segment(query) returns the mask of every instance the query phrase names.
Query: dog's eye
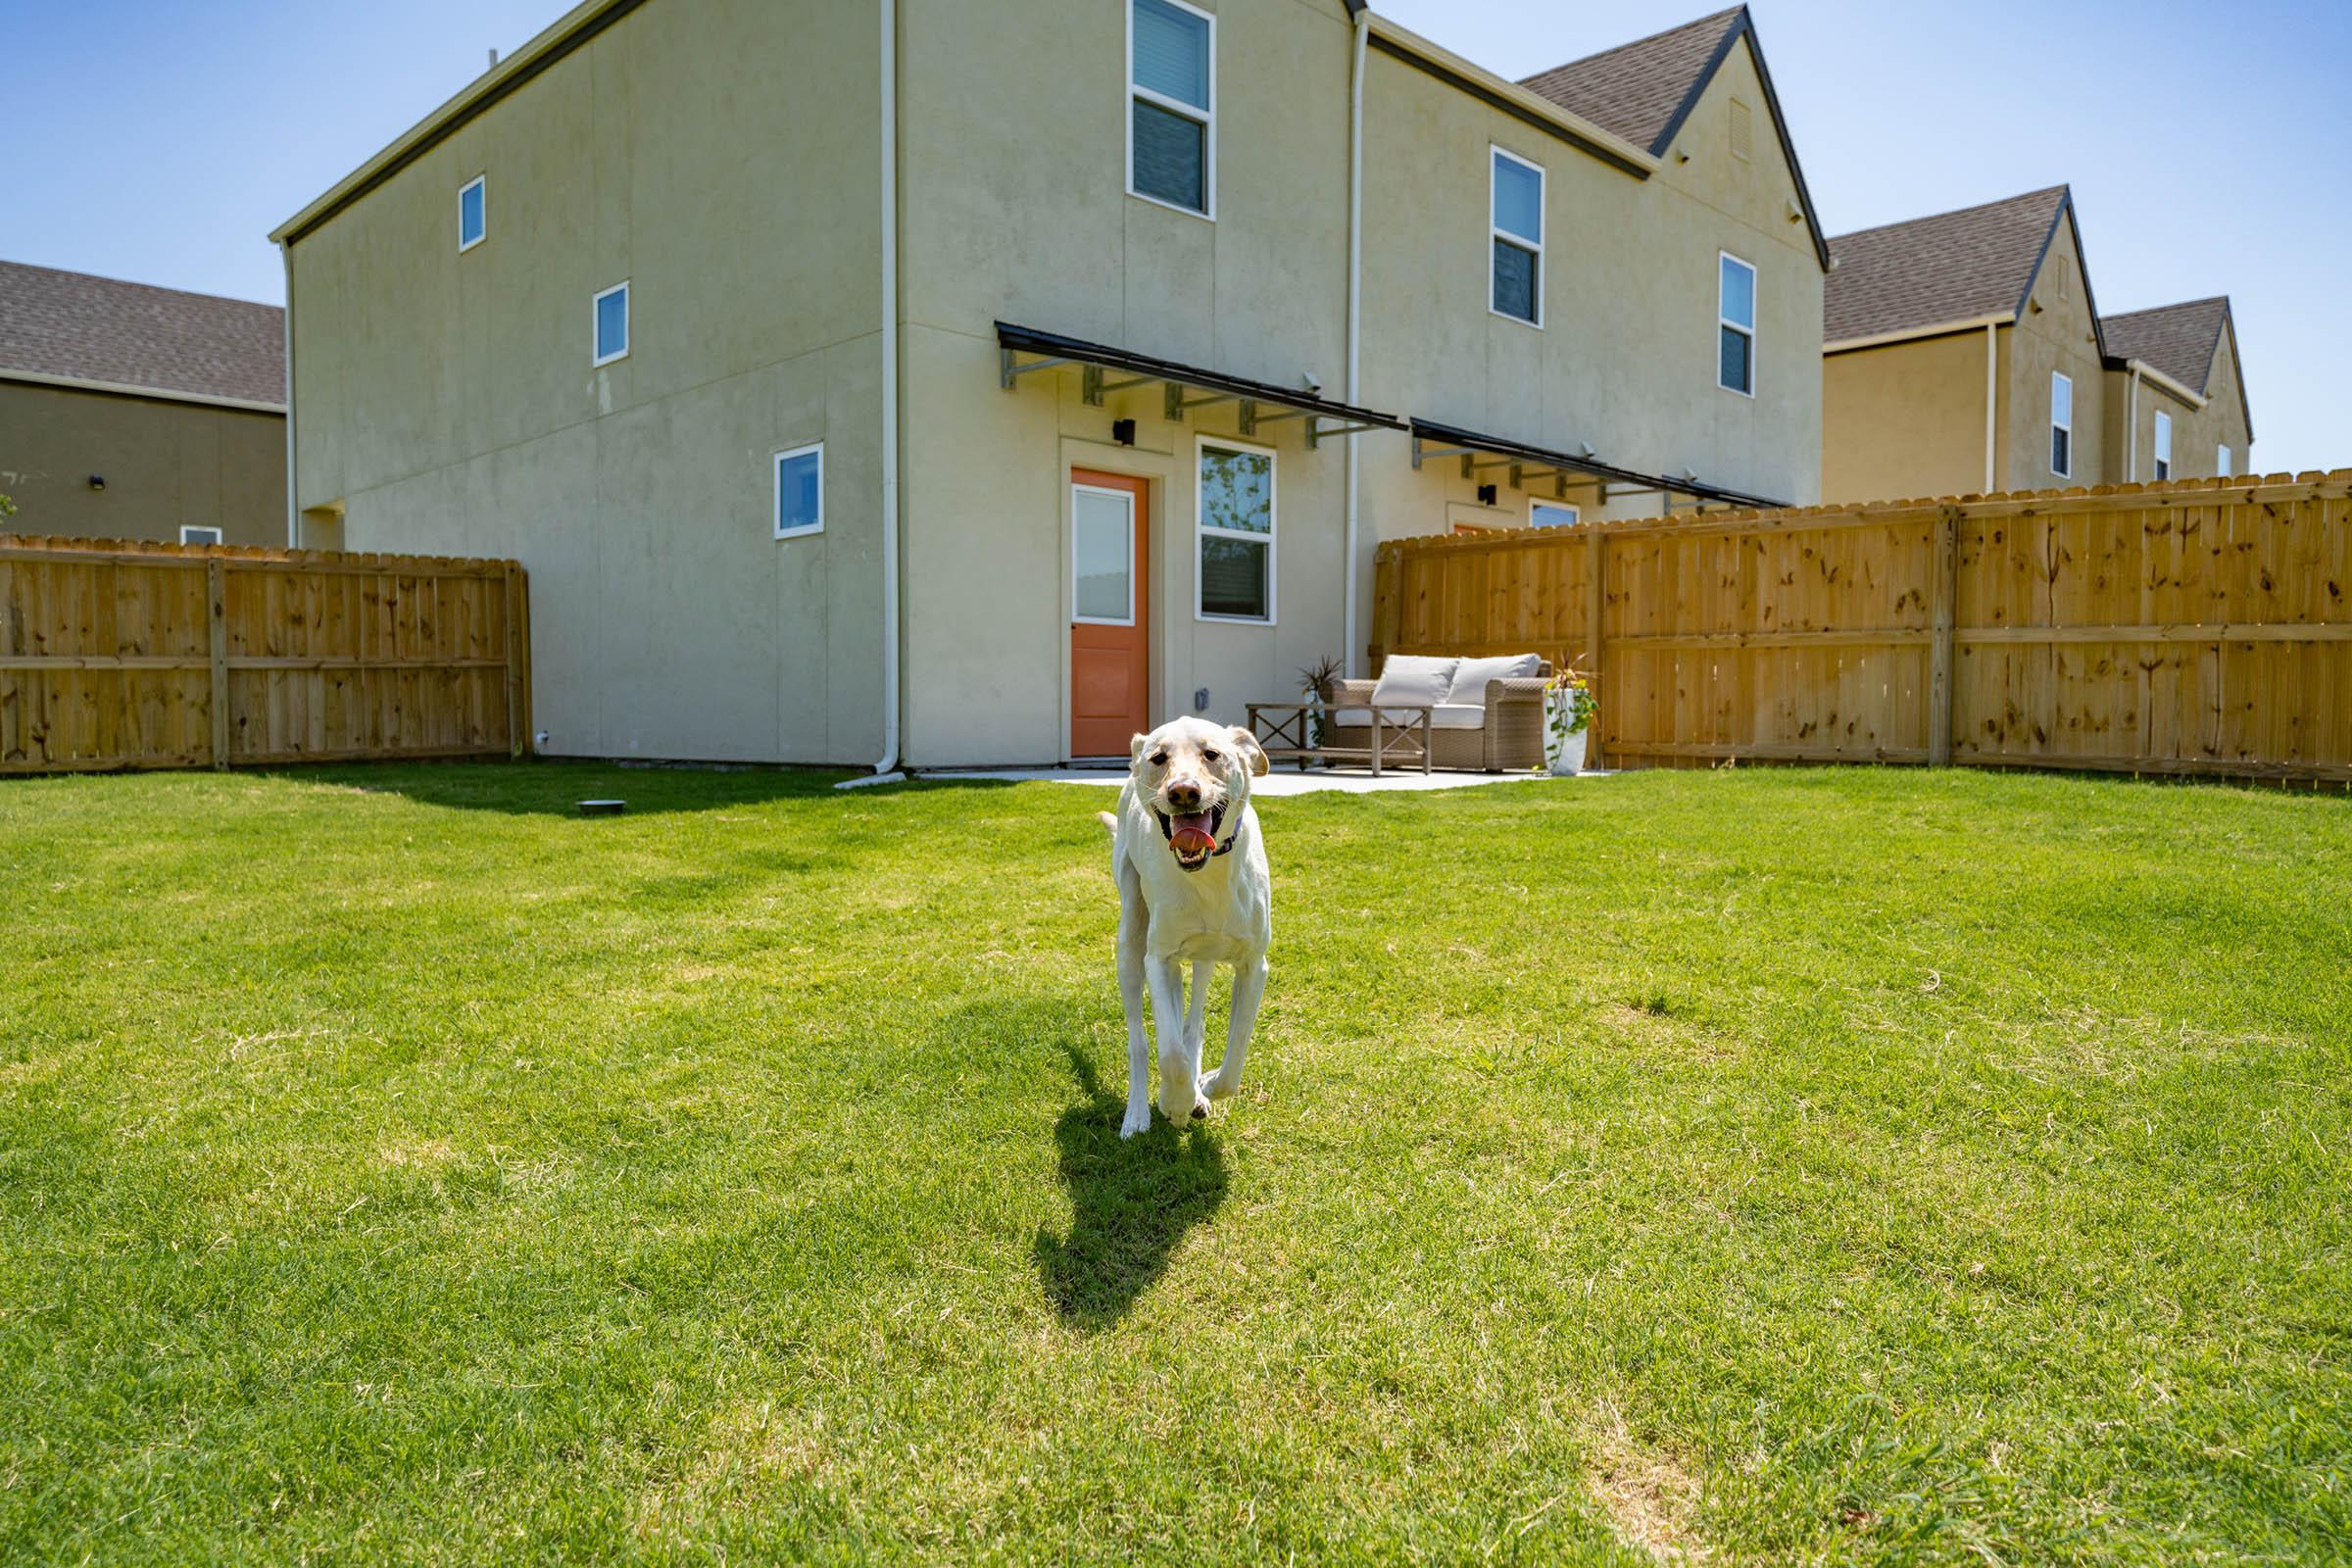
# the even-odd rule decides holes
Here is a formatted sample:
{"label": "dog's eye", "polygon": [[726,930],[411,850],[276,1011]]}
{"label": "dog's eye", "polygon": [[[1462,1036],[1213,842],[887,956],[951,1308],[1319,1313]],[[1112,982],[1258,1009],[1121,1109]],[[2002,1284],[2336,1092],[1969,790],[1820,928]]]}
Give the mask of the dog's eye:
{"label": "dog's eye", "polygon": [[1164,750],[1153,754],[1150,759],[1152,765],[1164,765],[1168,760],[1168,755]]}
{"label": "dog's eye", "polygon": [[1219,760],[1220,754],[1213,750],[1204,750],[1201,755],[1204,761],[1213,763]]}

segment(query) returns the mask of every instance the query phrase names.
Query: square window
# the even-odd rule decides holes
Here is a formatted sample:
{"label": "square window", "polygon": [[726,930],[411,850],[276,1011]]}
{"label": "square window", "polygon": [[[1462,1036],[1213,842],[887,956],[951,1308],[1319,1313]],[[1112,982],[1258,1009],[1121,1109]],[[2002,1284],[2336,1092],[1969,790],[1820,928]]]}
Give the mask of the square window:
{"label": "square window", "polygon": [[1214,113],[1214,18],[1179,0],[1130,0],[1128,190],[1133,194],[1207,217],[1213,212]]}
{"label": "square window", "polygon": [[593,354],[592,365],[601,366],[626,356],[630,352],[629,286],[626,281],[596,294],[594,301]]}
{"label": "square window", "polygon": [[459,249],[463,252],[481,242],[486,237],[486,176],[477,176],[461,188],[459,203]]}
{"label": "square window", "polygon": [[821,442],[776,454],[775,463],[775,504],[774,536],[778,539],[821,531],[823,524],[823,448]]}
{"label": "square window", "polygon": [[1199,449],[1197,520],[1199,575],[1198,614],[1202,617],[1264,621],[1274,620],[1273,547],[1275,524],[1274,482],[1275,459],[1273,452],[1202,440]]}

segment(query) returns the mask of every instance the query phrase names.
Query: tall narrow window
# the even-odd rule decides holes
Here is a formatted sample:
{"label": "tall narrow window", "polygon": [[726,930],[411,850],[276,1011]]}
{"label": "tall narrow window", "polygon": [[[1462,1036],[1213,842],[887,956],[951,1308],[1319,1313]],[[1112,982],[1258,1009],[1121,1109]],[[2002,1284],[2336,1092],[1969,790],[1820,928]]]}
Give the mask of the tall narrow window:
{"label": "tall narrow window", "polygon": [[2160,410],[2154,414],[2155,478],[2158,482],[2171,478],[2173,450],[2172,443],[2173,423],[2169,414]]}
{"label": "tall narrow window", "polygon": [[1542,259],[1544,244],[1544,170],[1498,148],[1492,148],[1491,229],[1492,264],[1491,308],[1494,313],[1542,326]]}
{"label": "tall narrow window", "polygon": [[629,284],[625,281],[596,294],[593,304],[593,349],[592,366],[602,366],[625,357],[630,350]]}
{"label": "tall narrow window", "polygon": [[776,454],[774,461],[774,538],[781,539],[819,532],[823,529],[823,445],[815,443]]}
{"label": "tall narrow window", "polygon": [[1272,622],[1274,615],[1275,456],[1272,451],[1202,439],[1199,448],[1197,530],[1199,541],[1199,576],[1197,613],[1201,618]]}
{"label": "tall narrow window", "polygon": [[2222,444],[2217,448],[2217,458],[2216,472],[2218,476],[2229,477],[2232,475],[2232,453],[2230,445]]}
{"label": "tall narrow window", "polygon": [[1205,216],[1213,216],[1214,112],[1214,18],[1178,0],[1131,0],[1129,35],[1130,117],[1128,190],[1133,194]]}
{"label": "tall narrow window", "polygon": [[1752,265],[1725,252],[1719,254],[1719,387],[1752,397],[1754,390],[1754,363],[1756,270]]}
{"label": "tall narrow window", "polygon": [[486,175],[478,175],[461,188],[459,200],[459,250],[463,252],[481,242],[486,235]]}
{"label": "tall narrow window", "polygon": [[2069,477],[2072,473],[2072,380],[2064,373],[2052,372],[2050,402],[2050,470],[2058,477]]}

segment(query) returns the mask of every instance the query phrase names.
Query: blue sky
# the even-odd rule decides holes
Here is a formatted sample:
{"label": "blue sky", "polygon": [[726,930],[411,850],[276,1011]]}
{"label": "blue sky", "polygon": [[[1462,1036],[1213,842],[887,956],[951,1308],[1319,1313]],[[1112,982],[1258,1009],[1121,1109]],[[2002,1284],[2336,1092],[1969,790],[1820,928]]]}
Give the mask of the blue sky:
{"label": "blue sky", "polygon": [[[2108,313],[2217,293],[2232,296],[2257,433],[2255,460],[2265,470],[2352,466],[2352,428],[2338,365],[2352,318],[2352,148],[2341,74],[2352,55],[2352,0],[2093,3],[1883,4],[1854,0],[1759,0],[1756,20],[1816,202],[1833,233],[2070,181],[2078,196],[2093,288]],[[281,268],[266,232],[480,73],[492,46],[509,52],[564,10],[564,0],[401,0],[393,6],[272,0],[202,5],[192,0],[0,0],[0,35],[9,47],[8,134],[0,139],[0,257],[265,301],[282,299]],[[1376,9],[1490,68],[1514,77],[1692,18],[1712,0],[1389,0]]]}

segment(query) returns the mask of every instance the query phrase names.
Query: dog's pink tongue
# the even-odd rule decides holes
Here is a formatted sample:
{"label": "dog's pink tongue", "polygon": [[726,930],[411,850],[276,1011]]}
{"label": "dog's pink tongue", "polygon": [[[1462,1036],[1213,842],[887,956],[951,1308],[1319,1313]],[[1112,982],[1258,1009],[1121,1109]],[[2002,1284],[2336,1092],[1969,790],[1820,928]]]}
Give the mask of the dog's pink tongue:
{"label": "dog's pink tongue", "polygon": [[1171,821],[1171,840],[1177,848],[1192,851],[1210,849],[1214,846],[1210,814],[1205,811],[1172,816]]}

